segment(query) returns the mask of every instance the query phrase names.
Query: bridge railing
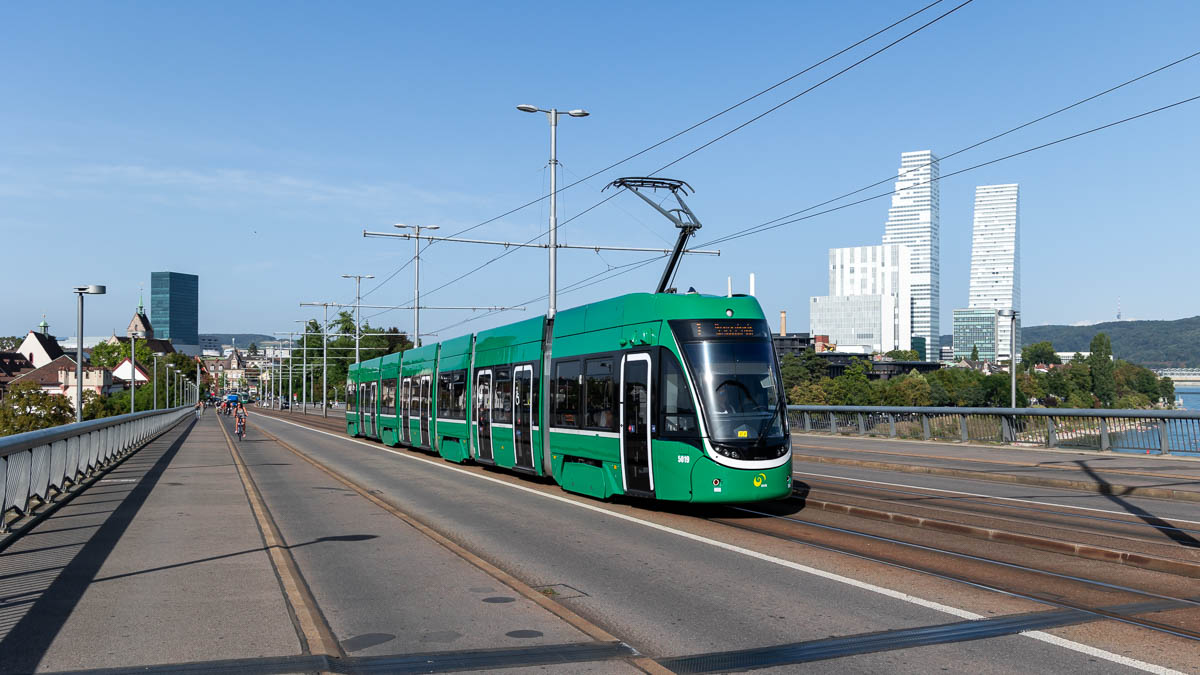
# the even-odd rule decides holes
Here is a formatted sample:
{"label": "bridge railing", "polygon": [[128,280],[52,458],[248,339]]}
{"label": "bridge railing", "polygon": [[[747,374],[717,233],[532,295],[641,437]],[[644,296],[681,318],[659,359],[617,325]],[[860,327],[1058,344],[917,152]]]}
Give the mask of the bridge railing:
{"label": "bridge railing", "polygon": [[49,501],[52,497],[123,457],[151,437],[193,412],[194,408],[184,407],[127,414],[0,437],[0,532],[4,532],[12,519],[28,512],[34,506]]}
{"label": "bridge railing", "polygon": [[991,443],[1017,446],[1191,455],[1200,455],[1200,412],[1180,410],[1140,410],[1029,408],[901,407],[792,405],[787,408],[792,432],[845,434],[935,441]]}

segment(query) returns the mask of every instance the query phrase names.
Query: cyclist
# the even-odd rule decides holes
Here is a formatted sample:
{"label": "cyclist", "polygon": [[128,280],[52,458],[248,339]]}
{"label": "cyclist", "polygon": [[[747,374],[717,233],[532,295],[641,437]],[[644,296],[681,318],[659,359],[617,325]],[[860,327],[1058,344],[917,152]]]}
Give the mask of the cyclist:
{"label": "cyclist", "polygon": [[236,423],[235,428],[240,441],[244,438],[245,432],[246,412],[244,406],[239,402],[236,409],[235,415]]}

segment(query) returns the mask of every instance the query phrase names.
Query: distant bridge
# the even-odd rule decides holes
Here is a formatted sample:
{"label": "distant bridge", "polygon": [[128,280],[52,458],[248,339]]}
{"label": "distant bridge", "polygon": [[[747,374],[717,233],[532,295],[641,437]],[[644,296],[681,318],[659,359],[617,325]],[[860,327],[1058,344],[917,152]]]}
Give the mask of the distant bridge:
{"label": "distant bridge", "polygon": [[1200,385],[1200,368],[1162,368],[1158,369],[1153,369],[1158,376],[1170,378],[1175,384],[1193,384]]}

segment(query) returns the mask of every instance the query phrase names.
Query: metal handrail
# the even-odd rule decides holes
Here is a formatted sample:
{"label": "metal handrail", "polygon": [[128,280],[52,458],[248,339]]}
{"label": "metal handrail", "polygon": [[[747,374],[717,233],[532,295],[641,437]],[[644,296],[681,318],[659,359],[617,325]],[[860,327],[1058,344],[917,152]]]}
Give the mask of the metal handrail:
{"label": "metal handrail", "polygon": [[979,442],[1031,447],[1134,451],[1166,455],[1177,453],[1200,455],[1200,411],[1104,409],[867,406],[789,405],[789,426],[793,431],[918,439],[926,441]]}
{"label": "metal handrail", "polygon": [[180,406],[173,408],[122,414],[78,423],[73,423],[7,436],[0,436],[0,458],[18,452],[72,437],[139,419],[182,410],[193,410],[193,406]]}
{"label": "metal handrail", "polygon": [[1128,418],[1163,419],[1200,419],[1200,411],[1178,410],[1108,409],[1030,408],[952,407],[858,406],[813,405],[787,405],[788,411],[806,412],[884,413],[905,414],[1005,415],[1053,417]]}
{"label": "metal handrail", "polygon": [[0,532],[7,532],[11,514],[29,514],[30,506],[49,502],[55,496],[80,485],[85,477],[92,476],[110,466],[193,412],[193,406],[182,406],[168,409],[127,414],[0,437]]}

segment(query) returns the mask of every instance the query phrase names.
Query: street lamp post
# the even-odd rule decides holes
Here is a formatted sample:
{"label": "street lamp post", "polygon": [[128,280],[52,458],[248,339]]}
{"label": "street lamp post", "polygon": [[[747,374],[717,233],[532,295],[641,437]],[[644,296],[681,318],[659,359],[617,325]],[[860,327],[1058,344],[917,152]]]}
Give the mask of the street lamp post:
{"label": "street lamp post", "polygon": [[130,359],[131,364],[130,375],[130,391],[131,395],[130,412],[132,413],[136,412],[136,404],[135,400],[136,388],[136,339],[139,337],[145,337],[145,332],[141,331],[132,331],[130,334],[131,354]]}
{"label": "street lamp post", "polygon": [[166,407],[171,409],[172,395],[172,385],[174,380],[172,378],[173,369],[175,368],[174,364],[168,363],[166,375],[167,377],[167,381],[164,385],[166,389]]}
{"label": "street lamp post", "polygon": [[414,347],[421,346],[419,325],[420,303],[419,282],[420,258],[419,254],[420,248],[420,241],[419,236],[422,230],[438,230],[441,226],[431,225],[427,226],[415,225],[395,224],[394,227],[404,229],[412,229],[414,233],[414,301],[413,305],[414,319],[414,324],[412,338]]}
{"label": "street lamp post", "polygon": [[1016,365],[1015,342],[1015,324],[1018,314],[1018,310],[1011,309],[1002,309],[997,312],[998,316],[1010,319],[1010,373],[1011,407],[1016,409]]}
{"label": "street lamp post", "polygon": [[342,274],[342,278],[350,279],[351,278],[355,279],[356,283],[355,316],[355,363],[361,363],[359,346],[360,342],[360,308],[361,298],[360,287],[362,279],[373,279],[375,275],[356,275]]}
{"label": "street lamp post", "polygon": [[76,416],[76,422],[82,422],[82,371],[83,349],[84,294],[105,294],[107,288],[103,285],[75,286],[73,290],[78,296],[77,324],[76,367],[76,391],[77,395],[75,408]]}
{"label": "street lamp post", "polygon": [[[546,114],[549,121],[551,133],[550,165],[549,240],[549,305],[547,315],[547,319],[553,319],[556,313],[557,227],[556,199],[557,143],[557,131],[559,112],[556,108],[545,110],[532,105],[524,104],[516,106],[518,110],[531,113],[542,112]],[[581,108],[564,113],[572,117],[585,117],[590,114]]]}
{"label": "street lamp post", "polygon": [[157,365],[159,357],[163,356],[164,352],[153,352],[154,360],[154,372],[153,379],[154,377],[153,390],[153,400],[154,398],[152,409],[157,411],[157,386],[158,382],[157,373]]}
{"label": "street lamp post", "polygon": [[302,382],[301,380],[302,415],[306,414],[308,390],[307,387],[307,361],[306,357],[307,353],[307,328],[308,324],[307,320],[296,320],[294,321],[303,323],[302,348]]}

